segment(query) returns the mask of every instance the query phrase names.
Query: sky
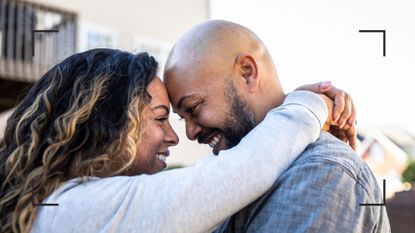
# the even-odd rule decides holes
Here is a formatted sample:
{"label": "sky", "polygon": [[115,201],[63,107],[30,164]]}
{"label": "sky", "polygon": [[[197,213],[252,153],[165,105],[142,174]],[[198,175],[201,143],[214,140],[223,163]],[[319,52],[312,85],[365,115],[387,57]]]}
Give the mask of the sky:
{"label": "sky", "polygon": [[[357,109],[359,127],[374,126],[390,124],[399,126],[415,134],[415,104],[415,41],[415,1],[405,0],[344,0],[340,1],[318,0],[309,1],[305,0],[290,1],[240,0],[210,0],[210,18],[229,20],[243,25],[253,30],[264,42],[272,54],[279,77],[286,93],[303,84],[329,80],[337,87],[341,88],[351,94]],[[386,30],[386,56],[383,56],[383,42],[382,33],[360,33],[359,30]]]}

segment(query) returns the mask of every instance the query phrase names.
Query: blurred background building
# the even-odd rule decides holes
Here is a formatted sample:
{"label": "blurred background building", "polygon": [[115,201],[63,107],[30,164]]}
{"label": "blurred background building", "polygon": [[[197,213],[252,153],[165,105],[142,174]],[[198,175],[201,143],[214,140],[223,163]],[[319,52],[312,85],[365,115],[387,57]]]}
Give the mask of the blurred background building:
{"label": "blurred background building", "polygon": [[[358,152],[371,168],[382,186],[383,179],[387,180],[388,209],[394,232],[415,232],[415,226],[406,223],[415,219],[415,192],[411,185],[415,180],[415,167],[408,170],[408,164],[415,160],[415,127],[411,119],[415,116],[413,107],[414,87],[412,63],[414,48],[415,31],[404,23],[415,22],[413,15],[415,4],[402,0],[399,6],[386,1],[368,1],[363,4],[356,0],[331,3],[321,0],[310,2],[257,1],[179,0],[70,0],[34,0],[30,1],[12,0],[0,0],[0,138],[3,133],[7,118],[25,92],[49,68],[71,54],[99,47],[117,48],[134,52],[146,51],[156,57],[160,64],[160,76],[167,56],[174,43],[183,33],[194,25],[209,19],[219,18],[238,22],[254,30],[264,41],[276,61],[281,81],[288,92],[300,84],[326,80],[336,80],[335,85],[350,91],[355,100],[359,114],[359,137],[360,143]],[[209,147],[187,140],[183,122],[179,121],[177,114],[171,114],[171,123],[181,139],[179,145],[172,148],[168,163],[172,166],[187,166],[210,153]],[[364,42],[356,32],[360,29],[387,29],[395,43],[386,59],[376,54],[382,44],[373,42],[374,38]],[[49,30],[49,32],[33,32],[33,30]],[[368,18],[368,12],[375,12]],[[400,84],[397,88],[394,79]],[[356,56],[363,50],[367,52]]]}

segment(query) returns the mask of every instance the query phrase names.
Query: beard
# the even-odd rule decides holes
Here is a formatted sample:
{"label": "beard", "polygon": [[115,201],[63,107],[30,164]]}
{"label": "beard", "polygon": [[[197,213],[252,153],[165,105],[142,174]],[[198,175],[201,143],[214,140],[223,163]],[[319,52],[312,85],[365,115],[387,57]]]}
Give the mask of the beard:
{"label": "beard", "polygon": [[255,119],[253,112],[248,109],[248,106],[241,96],[239,96],[237,90],[231,81],[227,80],[225,84],[225,96],[230,106],[230,111],[226,115],[223,125],[224,126],[221,130],[226,139],[227,149],[236,146],[240,142],[242,138],[246,135],[254,128],[256,124]]}

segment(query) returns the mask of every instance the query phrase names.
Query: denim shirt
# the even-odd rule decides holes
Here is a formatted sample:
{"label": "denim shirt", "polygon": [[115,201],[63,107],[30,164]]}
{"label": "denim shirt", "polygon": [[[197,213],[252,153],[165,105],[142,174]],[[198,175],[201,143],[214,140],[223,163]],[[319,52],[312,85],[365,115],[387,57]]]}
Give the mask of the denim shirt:
{"label": "denim shirt", "polygon": [[383,203],[383,193],[370,169],[360,157],[347,145],[327,133],[322,132],[320,138],[314,143],[307,147],[295,162],[278,178],[273,186],[266,194],[231,217],[215,231],[216,233],[241,232],[285,232],[289,233],[302,232],[339,232],[343,233],[350,232],[356,233],[383,232],[391,232],[385,206],[360,206],[359,203]]}

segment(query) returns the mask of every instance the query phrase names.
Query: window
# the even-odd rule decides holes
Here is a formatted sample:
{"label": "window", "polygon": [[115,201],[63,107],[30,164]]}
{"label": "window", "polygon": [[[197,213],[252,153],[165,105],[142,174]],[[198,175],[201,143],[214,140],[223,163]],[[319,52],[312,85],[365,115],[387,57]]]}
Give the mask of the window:
{"label": "window", "polygon": [[370,147],[369,152],[370,156],[375,162],[380,163],[384,162],[385,158],[385,153],[384,149],[381,145],[376,142]]}
{"label": "window", "polygon": [[117,39],[118,37],[118,31],[114,30],[107,27],[92,23],[85,22],[81,22],[80,27],[79,39],[80,45],[79,47],[80,51],[83,51],[95,48],[116,48],[118,43]]}
{"label": "window", "polygon": [[157,60],[159,64],[159,77],[162,72],[163,72],[164,66],[171,48],[173,43],[164,42],[156,39],[149,38],[138,36],[136,36],[134,40],[134,47],[136,52],[147,52]]}

